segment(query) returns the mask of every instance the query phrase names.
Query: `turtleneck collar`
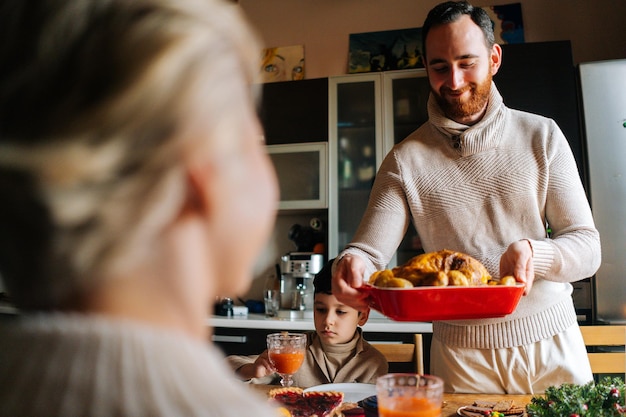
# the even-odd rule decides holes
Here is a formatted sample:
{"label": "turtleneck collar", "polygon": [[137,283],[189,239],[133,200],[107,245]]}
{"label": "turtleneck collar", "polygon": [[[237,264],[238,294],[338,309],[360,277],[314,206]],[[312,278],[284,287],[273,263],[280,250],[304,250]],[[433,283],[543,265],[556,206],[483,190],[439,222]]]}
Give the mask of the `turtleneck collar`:
{"label": "turtleneck collar", "polygon": [[474,125],[470,126],[459,123],[447,118],[431,92],[427,106],[430,124],[434,126],[448,141],[451,147],[455,148],[462,156],[468,156],[495,147],[500,140],[501,135],[504,124],[504,120],[506,109],[504,105],[502,97],[493,82],[492,83],[486,111],[482,119]]}
{"label": "turtleneck collar", "polygon": [[320,343],[327,354],[336,355],[350,355],[356,350],[359,337],[360,333],[358,329],[356,330],[351,340],[344,343],[331,345],[324,343],[320,338]]}

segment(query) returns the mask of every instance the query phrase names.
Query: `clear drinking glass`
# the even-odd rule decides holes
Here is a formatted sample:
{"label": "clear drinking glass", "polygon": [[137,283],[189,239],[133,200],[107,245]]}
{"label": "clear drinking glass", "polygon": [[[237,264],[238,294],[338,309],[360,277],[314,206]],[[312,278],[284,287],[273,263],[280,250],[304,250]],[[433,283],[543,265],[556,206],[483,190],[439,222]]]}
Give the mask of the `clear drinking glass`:
{"label": "clear drinking glass", "polygon": [[267,342],[268,354],[271,364],[281,376],[281,386],[288,387],[293,385],[292,375],[296,373],[303,363],[306,349],[306,343],[307,339],[305,334],[298,333],[280,332],[267,335]]}
{"label": "clear drinking glass", "polygon": [[278,315],[279,305],[279,300],[280,294],[279,290],[273,289],[264,289],[264,295],[265,313],[266,317],[273,317]]}
{"label": "clear drinking glass", "polygon": [[378,377],[376,384],[379,417],[440,417],[442,412],[443,392],[443,380],[437,376],[406,373],[394,373]]}

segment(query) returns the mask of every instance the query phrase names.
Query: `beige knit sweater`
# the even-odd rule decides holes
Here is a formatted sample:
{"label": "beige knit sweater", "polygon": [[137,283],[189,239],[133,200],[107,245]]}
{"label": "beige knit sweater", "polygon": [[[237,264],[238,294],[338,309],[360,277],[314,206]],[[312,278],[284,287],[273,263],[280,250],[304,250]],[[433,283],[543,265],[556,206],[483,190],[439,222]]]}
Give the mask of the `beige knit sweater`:
{"label": "beige knit sweater", "polygon": [[[433,322],[434,336],[451,346],[479,348],[502,348],[529,344],[552,336],[577,322],[571,295],[571,282],[592,276],[600,265],[601,255],[599,237],[571,150],[566,139],[554,121],[543,117],[507,108],[493,83],[486,115],[480,122],[471,127],[460,125],[444,116],[433,98],[428,103],[429,121],[392,149],[383,162],[375,180],[368,208],[351,244],[340,254],[355,253],[364,256],[369,263],[369,272],[385,268],[404,235],[409,222],[413,221],[424,248],[428,252],[446,248],[466,253],[480,260],[496,278],[499,273],[499,260],[508,245],[520,239],[529,239],[533,249],[535,283],[529,295],[523,297],[515,312],[505,318],[441,322]],[[546,237],[546,222],[552,230],[552,237]]]}

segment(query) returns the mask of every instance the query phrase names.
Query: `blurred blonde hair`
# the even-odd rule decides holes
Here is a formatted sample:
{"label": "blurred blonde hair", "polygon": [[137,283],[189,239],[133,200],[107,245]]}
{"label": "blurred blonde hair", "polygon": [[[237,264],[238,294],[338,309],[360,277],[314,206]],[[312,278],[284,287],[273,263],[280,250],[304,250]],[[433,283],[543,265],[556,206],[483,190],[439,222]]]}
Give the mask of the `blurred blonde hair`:
{"label": "blurred blonde hair", "polygon": [[0,273],[17,305],[25,309],[53,309],[77,302],[83,294],[100,281],[128,269],[146,256],[144,252],[179,212],[187,196],[185,173],[181,162],[189,153],[203,152],[215,159],[241,141],[242,132],[241,107],[253,105],[252,85],[258,69],[259,44],[240,13],[239,6],[216,0],[44,0],[33,3],[19,0],[7,0],[0,7],[0,196]]}

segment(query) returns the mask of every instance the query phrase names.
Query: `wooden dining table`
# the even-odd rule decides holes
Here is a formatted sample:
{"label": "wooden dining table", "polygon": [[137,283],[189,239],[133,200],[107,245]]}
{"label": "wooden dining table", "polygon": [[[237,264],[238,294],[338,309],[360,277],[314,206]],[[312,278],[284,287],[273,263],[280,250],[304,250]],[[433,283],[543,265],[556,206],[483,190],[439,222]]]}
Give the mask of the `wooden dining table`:
{"label": "wooden dining table", "polygon": [[[533,395],[494,394],[454,394],[444,393],[444,403],[441,416],[444,417],[453,417],[458,416],[457,411],[460,407],[470,405],[475,401],[491,401],[495,402],[502,401],[514,401],[515,405],[524,406],[524,407],[531,402]],[[271,389],[280,387],[273,385],[253,385],[255,384],[249,386],[264,395],[267,395]]]}

